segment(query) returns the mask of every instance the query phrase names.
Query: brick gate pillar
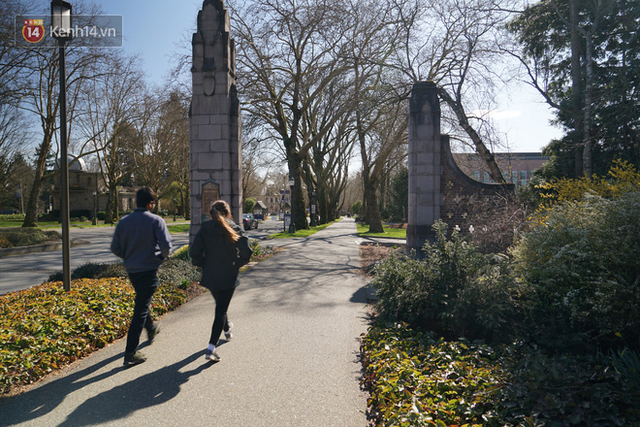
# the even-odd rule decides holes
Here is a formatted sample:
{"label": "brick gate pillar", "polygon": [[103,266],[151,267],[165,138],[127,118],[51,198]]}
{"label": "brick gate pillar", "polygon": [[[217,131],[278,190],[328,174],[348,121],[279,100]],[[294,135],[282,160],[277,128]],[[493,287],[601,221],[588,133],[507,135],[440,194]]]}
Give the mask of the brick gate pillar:
{"label": "brick gate pillar", "polygon": [[432,82],[415,82],[411,93],[409,114],[408,169],[409,189],[407,239],[406,248],[408,254],[413,248],[421,257],[421,249],[425,242],[434,236],[431,228],[435,221],[439,219],[442,204],[441,181],[441,153],[440,110],[436,85]]}
{"label": "brick gate pillar", "polygon": [[205,0],[197,18],[197,30],[192,39],[192,98],[190,112],[190,191],[191,215],[190,242],[199,229],[201,223],[209,218],[208,213],[212,202],[219,198],[230,203],[233,219],[241,225],[242,201],[241,166],[241,123],[239,103],[236,86],[235,51],[234,41],[230,37],[230,25],[228,12],[222,0]]}

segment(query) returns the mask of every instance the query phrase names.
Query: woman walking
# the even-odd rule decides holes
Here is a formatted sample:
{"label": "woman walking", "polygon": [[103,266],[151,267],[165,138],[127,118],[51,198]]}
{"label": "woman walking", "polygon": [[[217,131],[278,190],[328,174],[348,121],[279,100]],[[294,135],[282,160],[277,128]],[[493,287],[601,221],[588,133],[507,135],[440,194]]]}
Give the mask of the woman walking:
{"label": "woman walking", "polygon": [[205,355],[206,359],[215,362],[220,360],[215,347],[222,332],[224,330],[227,340],[232,338],[232,323],[228,321],[227,311],[238,282],[238,272],[240,267],[248,263],[252,253],[247,236],[241,228],[233,222],[229,206],[225,201],[219,200],[213,203],[210,213],[212,219],[203,223],[195,237],[189,251],[193,264],[203,268],[200,284],[210,290],[215,301],[215,315],[208,347]]}

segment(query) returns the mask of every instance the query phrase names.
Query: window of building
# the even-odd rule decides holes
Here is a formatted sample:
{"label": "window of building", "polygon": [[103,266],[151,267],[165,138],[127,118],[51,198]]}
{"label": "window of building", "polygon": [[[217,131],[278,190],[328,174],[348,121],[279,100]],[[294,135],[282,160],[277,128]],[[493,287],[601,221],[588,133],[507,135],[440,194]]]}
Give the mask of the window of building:
{"label": "window of building", "polygon": [[520,174],[520,184],[524,186],[525,185],[527,184],[527,172],[525,171],[521,171]]}

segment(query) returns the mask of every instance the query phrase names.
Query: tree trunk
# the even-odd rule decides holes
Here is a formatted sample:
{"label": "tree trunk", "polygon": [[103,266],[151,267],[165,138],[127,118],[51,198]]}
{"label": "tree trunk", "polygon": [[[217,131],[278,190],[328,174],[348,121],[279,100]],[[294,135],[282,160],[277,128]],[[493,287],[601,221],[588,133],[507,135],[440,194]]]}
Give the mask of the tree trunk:
{"label": "tree trunk", "polygon": [[592,53],[593,45],[591,33],[585,34],[586,44],[586,56],[585,60],[586,64],[586,74],[585,78],[586,82],[584,108],[584,126],[583,137],[584,143],[583,158],[584,174],[589,178],[591,178],[593,173],[593,160],[592,156],[593,146],[591,135],[592,109],[593,65]]}
{"label": "tree trunk", "polygon": [[22,227],[37,227],[38,205],[38,201],[40,193],[42,181],[45,172],[47,156],[49,152],[51,144],[52,136],[53,123],[49,123],[44,128],[49,130],[45,132],[42,144],[39,149],[39,153],[36,166],[35,176],[29,198]]}
{"label": "tree trunk", "polygon": [[582,93],[581,50],[581,39],[578,25],[579,17],[577,0],[570,0],[570,25],[571,47],[571,65],[572,87],[572,114],[574,122],[575,148],[575,176],[580,178],[583,174],[583,148],[582,144],[583,140],[583,130]]}
{"label": "tree trunk", "polygon": [[365,184],[364,187],[364,196],[367,202],[366,221],[369,225],[369,231],[373,233],[382,233],[384,231],[378,205],[379,205],[377,195],[375,183],[369,177],[367,172],[367,176],[363,176]]}
{"label": "tree trunk", "polygon": [[288,162],[290,176],[294,179],[294,184],[291,188],[291,208],[292,222],[295,226],[296,230],[307,229],[309,228],[306,216],[302,186],[301,171],[300,164],[295,153],[292,153]]}
{"label": "tree trunk", "polygon": [[476,131],[469,123],[468,118],[464,109],[460,103],[453,99],[445,89],[438,87],[438,93],[440,96],[449,106],[455,113],[460,125],[469,136],[474,144],[477,152],[488,167],[490,175],[495,182],[501,184],[507,184],[498,166],[492,153],[486,146]]}
{"label": "tree trunk", "polygon": [[107,202],[105,210],[105,224],[112,224],[116,222],[117,218],[117,213],[118,209],[117,202],[117,185],[109,183],[108,188],[108,195]]}

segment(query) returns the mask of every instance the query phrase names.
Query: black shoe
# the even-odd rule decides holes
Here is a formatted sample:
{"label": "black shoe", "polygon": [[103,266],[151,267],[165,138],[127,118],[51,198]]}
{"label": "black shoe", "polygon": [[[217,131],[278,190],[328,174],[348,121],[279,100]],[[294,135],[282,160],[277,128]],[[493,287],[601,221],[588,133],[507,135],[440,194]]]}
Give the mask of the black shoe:
{"label": "black shoe", "polygon": [[125,353],[123,366],[132,366],[140,364],[145,362],[146,358],[141,352],[137,351],[133,353]]}
{"label": "black shoe", "polygon": [[153,344],[154,341],[157,336],[160,332],[160,325],[156,325],[154,329],[150,332],[148,332],[148,341],[149,345]]}
{"label": "black shoe", "polygon": [[228,328],[230,328],[226,331],[224,331],[225,339],[228,341],[232,339],[233,337],[233,335],[232,330],[234,326],[232,322],[228,322]]}

